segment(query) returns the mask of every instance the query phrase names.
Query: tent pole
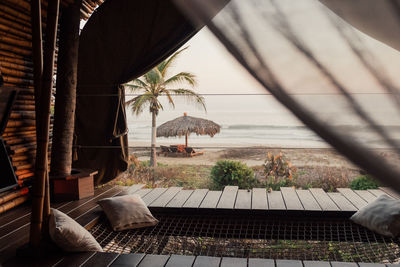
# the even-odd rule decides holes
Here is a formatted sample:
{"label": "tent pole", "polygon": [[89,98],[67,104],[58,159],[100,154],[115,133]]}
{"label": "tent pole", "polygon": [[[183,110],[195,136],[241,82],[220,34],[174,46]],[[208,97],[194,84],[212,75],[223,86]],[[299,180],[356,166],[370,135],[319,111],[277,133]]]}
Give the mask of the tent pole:
{"label": "tent pole", "polygon": [[53,85],[54,63],[56,40],[58,21],[59,4],[60,0],[54,0],[48,2],[46,37],[46,44],[44,52],[44,66],[42,78],[42,86],[40,92],[38,92],[39,97],[35,107],[37,116],[36,118],[37,132],[37,147],[35,169],[35,181],[33,190],[31,223],[30,228],[30,245],[34,248],[39,248],[42,230],[43,216],[43,209],[45,193],[46,181],[48,178],[48,155],[49,135],[50,115],[51,93]]}
{"label": "tent pole", "polygon": [[186,133],[185,136],[185,146],[188,147],[188,133]]}

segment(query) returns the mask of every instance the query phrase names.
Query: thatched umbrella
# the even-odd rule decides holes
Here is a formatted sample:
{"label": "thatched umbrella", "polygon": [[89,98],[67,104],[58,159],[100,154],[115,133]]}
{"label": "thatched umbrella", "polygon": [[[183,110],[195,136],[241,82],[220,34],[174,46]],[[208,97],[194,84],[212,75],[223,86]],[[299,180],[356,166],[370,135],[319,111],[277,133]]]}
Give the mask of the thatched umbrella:
{"label": "thatched umbrella", "polygon": [[186,147],[188,144],[188,136],[191,133],[195,133],[198,135],[208,135],[212,137],[216,134],[220,132],[220,126],[212,121],[200,118],[193,117],[189,116],[184,112],[184,116],[176,118],[176,119],[166,122],[158,127],[157,128],[157,137],[163,136],[166,137],[185,136],[185,141]]}

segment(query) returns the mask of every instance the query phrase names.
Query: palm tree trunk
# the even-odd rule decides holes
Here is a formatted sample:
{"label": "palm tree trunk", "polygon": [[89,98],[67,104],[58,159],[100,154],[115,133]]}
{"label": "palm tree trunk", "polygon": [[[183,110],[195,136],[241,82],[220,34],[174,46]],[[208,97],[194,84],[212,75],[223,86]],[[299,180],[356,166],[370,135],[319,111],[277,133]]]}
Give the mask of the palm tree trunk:
{"label": "palm tree trunk", "polygon": [[154,111],[152,111],[152,132],[151,147],[150,164],[151,167],[155,167],[157,165],[156,154],[156,112]]}
{"label": "palm tree trunk", "polygon": [[76,100],[77,70],[79,39],[80,8],[83,0],[76,0],[72,6],[64,8],[60,24],[60,41],[58,58],[56,90],[57,94],[55,102],[55,112],[52,149],[51,157],[51,175],[58,176],[71,174],[72,156],[72,148],[74,128],[74,124]]}

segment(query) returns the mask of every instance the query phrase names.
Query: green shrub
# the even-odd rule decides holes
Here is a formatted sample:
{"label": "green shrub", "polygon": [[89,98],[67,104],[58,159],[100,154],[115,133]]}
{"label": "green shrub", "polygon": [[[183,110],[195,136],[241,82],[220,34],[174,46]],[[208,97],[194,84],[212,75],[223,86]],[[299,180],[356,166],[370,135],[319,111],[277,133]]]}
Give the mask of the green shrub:
{"label": "green shrub", "polygon": [[237,161],[227,160],[218,161],[211,171],[211,177],[213,182],[216,189],[221,189],[225,186],[229,185],[233,185],[243,189],[248,189],[253,188],[257,181],[254,174],[253,170],[245,164]]}
{"label": "green shrub", "polygon": [[361,190],[374,189],[378,188],[379,185],[377,181],[372,178],[371,176],[367,175],[363,175],[354,179],[350,184],[350,188],[354,190]]}
{"label": "green shrub", "polygon": [[272,176],[268,176],[267,179],[265,186],[267,189],[271,189],[275,191],[280,190],[281,187],[291,187],[295,186],[296,188],[296,184],[294,180],[295,179],[291,179],[284,177],[279,178]]}

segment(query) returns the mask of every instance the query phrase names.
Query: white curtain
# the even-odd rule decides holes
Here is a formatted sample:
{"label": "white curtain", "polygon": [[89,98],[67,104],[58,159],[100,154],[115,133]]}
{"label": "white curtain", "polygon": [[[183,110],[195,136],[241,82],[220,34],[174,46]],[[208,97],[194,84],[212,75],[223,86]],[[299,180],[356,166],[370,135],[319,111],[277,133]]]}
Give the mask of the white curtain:
{"label": "white curtain", "polygon": [[[259,0],[233,0],[228,3],[224,0],[174,0],[177,4],[194,23],[205,23],[214,34],[249,73],[306,125],[352,161],[384,183],[400,191],[400,167],[392,164],[379,149],[390,149],[400,155],[400,54],[395,48],[400,48],[400,10],[397,0],[360,0],[356,1],[340,0]],[[363,31],[375,38],[379,38],[384,44],[366,35],[358,30]],[[217,9],[226,6],[214,17]]]}

